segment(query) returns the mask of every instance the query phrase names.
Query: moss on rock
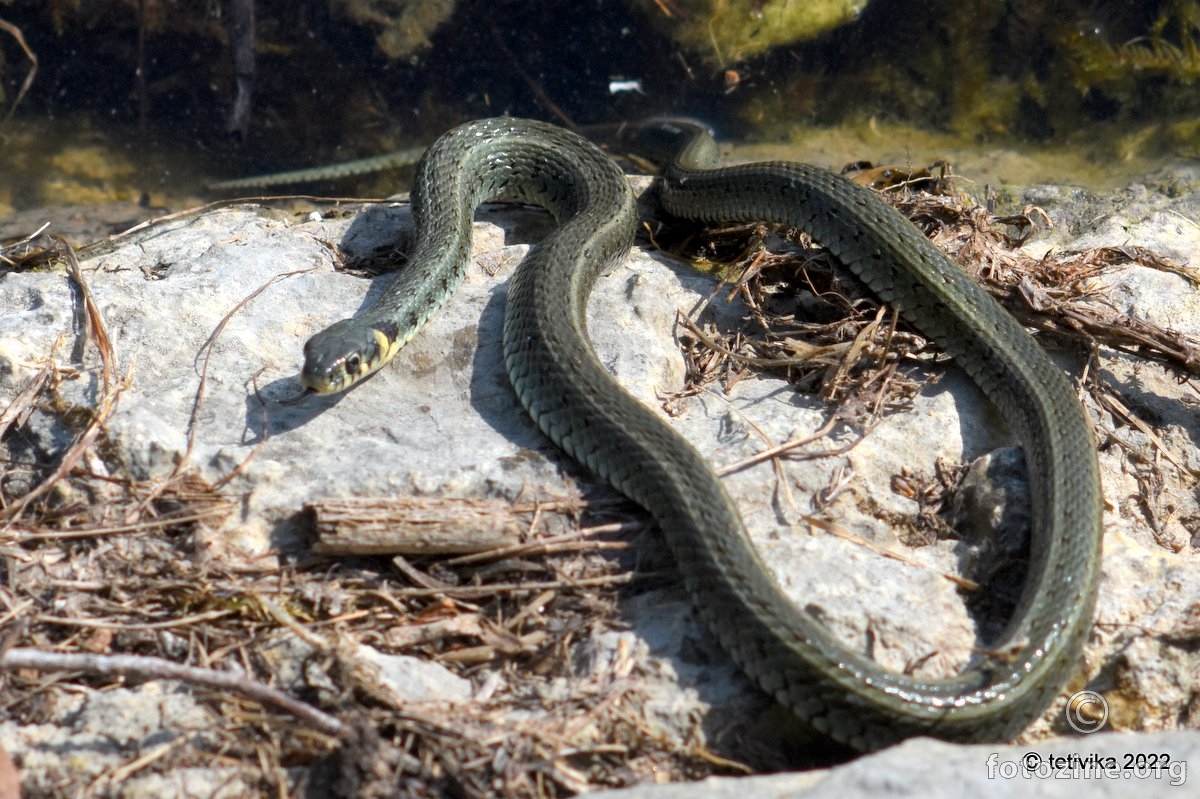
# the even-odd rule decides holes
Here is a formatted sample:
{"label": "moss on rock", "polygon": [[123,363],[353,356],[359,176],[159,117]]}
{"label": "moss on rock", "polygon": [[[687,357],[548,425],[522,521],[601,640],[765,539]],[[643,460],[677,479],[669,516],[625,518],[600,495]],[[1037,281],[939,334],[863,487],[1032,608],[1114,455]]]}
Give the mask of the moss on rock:
{"label": "moss on rock", "polygon": [[668,4],[658,0],[633,0],[636,4],[687,51],[704,59],[709,65],[722,68],[780,46],[808,39],[856,19],[869,0],[811,0],[801,3],[790,0],[671,0]]}

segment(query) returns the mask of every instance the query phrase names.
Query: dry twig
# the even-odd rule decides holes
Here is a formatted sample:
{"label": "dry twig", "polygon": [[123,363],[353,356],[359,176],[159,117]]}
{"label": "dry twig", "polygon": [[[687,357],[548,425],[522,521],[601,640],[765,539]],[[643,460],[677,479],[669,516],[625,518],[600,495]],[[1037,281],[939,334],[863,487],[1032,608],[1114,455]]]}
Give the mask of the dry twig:
{"label": "dry twig", "polygon": [[69,473],[91,448],[103,428],[105,422],[115,409],[120,392],[133,373],[129,372],[119,386],[113,387],[113,374],[115,367],[115,358],[103,319],[93,301],[75,252],[65,241],[60,240],[68,265],[68,273],[79,287],[84,307],[87,332],[99,351],[101,360],[101,393],[98,404],[85,431],[64,455],[55,470],[36,487],[17,500],[0,510],[0,520],[6,520],[6,526],[10,526],[32,502],[45,494]]}
{"label": "dry twig", "polygon": [[36,55],[28,46],[19,28],[0,18],[0,31],[6,32],[16,40],[26,57],[30,62],[31,66],[23,81],[16,97],[9,109],[5,118],[10,119],[30,88],[37,73],[38,67],[38,59]]}
{"label": "dry twig", "polygon": [[191,667],[154,657],[126,655],[103,655],[49,652],[25,648],[12,648],[0,656],[0,670],[30,669],[53,671],[79,672],[108,677],[129,677],[146,680],[169,679],[222,691],[280,708],[324,734],[338,736],[345,730],[342,722],[277,690],[248,678],[246,674]]}

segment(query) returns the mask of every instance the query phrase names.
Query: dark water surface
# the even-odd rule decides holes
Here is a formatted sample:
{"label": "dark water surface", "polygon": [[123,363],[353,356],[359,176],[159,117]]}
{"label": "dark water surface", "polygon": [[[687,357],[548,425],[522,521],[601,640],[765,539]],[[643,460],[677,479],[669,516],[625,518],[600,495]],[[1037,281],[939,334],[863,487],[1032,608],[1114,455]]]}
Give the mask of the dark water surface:
{"label": "dark water surface", "polygon": [[[726,141],[752,144],[735,158],[787,157],[836,168],[851,160],[922,165],[945,159],[974,184],[1062,182],[1096,186],[1121,183],[1200,152],[1200,117],[1193,82],[1200,74],[1200,12],[1189,2],[977,2],[968,15],[950,0],[913,4],[892,0],[816,2],[646,0],[397,2],[325,0],[204,3],[15,1],[0,7],[0,102],[0,220],[23,209],[119,203],[175,209],[213,197],[203,186],[218,179],[336,162],[422,144],[465,119],[502,114],[529,116],[581,127],[660,114],[688,114],[709,121]],[[403,171],[300,188],[313,192],[379,196],[405,188]],[[827,6],[850,11],[807,38],[787,40],[802,25],[820,18]],[[254,6],[254,37],[238,35],[237,10]],[[19,33],[38,63],[27,93],[18,97],[31,65],[18,40]]]}

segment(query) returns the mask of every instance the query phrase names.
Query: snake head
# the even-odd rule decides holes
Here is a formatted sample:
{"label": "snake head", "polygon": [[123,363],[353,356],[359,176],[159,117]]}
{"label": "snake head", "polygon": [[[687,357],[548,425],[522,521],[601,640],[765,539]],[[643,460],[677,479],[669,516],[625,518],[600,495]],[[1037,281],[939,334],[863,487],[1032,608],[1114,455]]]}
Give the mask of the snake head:
{"label": "snake head", "polygon": [[385,332],[358,320],[346,319],[335,323],[308,340],[304,347],[305,361],[300,378],[302,385],[311,392],[326,394],[343,391],[380,367],[386,360],[390,342]]}

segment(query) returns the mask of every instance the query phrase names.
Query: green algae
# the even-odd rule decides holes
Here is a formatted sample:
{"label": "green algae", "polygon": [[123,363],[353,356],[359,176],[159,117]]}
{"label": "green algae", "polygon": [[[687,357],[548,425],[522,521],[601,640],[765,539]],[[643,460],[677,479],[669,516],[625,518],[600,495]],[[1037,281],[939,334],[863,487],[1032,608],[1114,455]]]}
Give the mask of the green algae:
{"label": "green algae", "polygon": [[431,38],[436,30],[454,13],[456,3],[452,0],[330,0],[331,8],[336,12],[377,30],[376,42],[382,52],[392,59],[408,60],[431,46]]}
{"label": "green algae", "polygon": [[1111,190],[1154,172],[1163,162],[1162,151],[1181,146],[1188,133],[1200,130],[1200,117],[1185,123],[1149,123],[1137,128],[1115,123],[1100,124],[1058,141],[1008,143],[984,142],[949,131],[937,131],[915,124],[861,116],[835,125],[815,125],[780,121],[770,127],[759,142],[726,147],[725,160],[730,163],[770,160],[800,160],[837,172],[848,164],[866,160],[878,165],[896,165],[908,168],[927,167],[941,161],[948,162],[955,177],[950,180],[954,190],[982,203],[992,194],[1004,198],[1011,189],[1042,184],[1076,185],[1095,191]]}
{"label": "green algae", "polygon": [[791,0],[651,0],[632,0],[650,19],[688,52],[699,56],[711,66],[723,68],[764,53],[774,48],[813,38],[825,32],[854,20],[866,5],[868,0],[809,0],[803,3]]}

